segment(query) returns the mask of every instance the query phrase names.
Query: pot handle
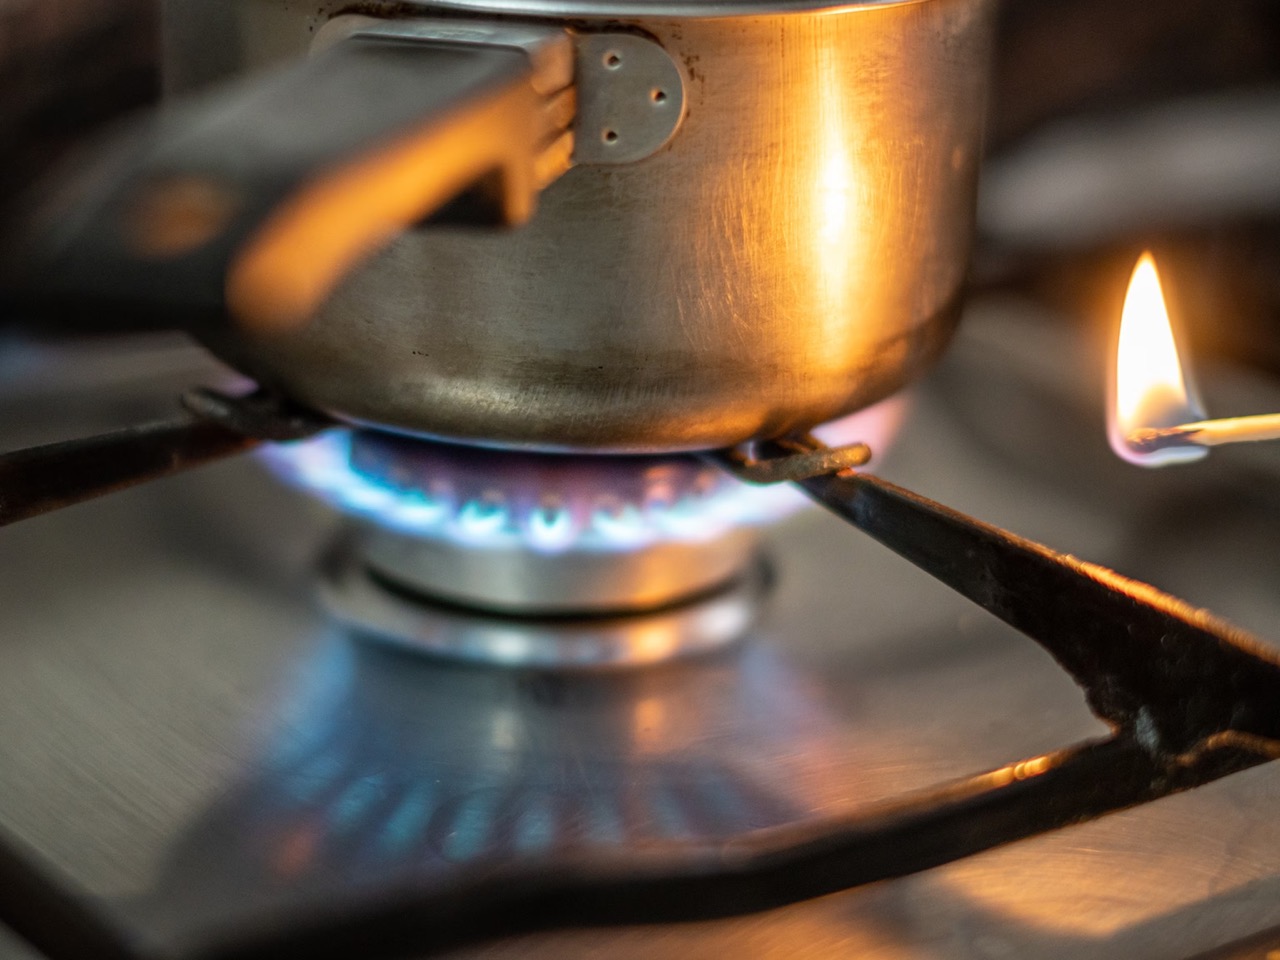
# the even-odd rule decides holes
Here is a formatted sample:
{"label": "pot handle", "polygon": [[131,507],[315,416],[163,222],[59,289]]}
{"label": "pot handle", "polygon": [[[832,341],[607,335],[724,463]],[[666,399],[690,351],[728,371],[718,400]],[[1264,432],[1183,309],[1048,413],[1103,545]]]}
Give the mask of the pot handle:
{"label": "pot handle", "polygon": [[300,62],[167,107],[139,128],[129,130],[71,178],[66,177],[11,237],[1,255],[7,292],[22,313],[95,317],[94,326],[119,320],[185,327],[233,322],[254,331],[288,330],[304,324],[353,265],[398,233],[434,215],[452,222],[518,224],[530,217],[538,190],[570,166],[574,105],[572,44],[565,30],[481,24],[424,39],[355,34]]}

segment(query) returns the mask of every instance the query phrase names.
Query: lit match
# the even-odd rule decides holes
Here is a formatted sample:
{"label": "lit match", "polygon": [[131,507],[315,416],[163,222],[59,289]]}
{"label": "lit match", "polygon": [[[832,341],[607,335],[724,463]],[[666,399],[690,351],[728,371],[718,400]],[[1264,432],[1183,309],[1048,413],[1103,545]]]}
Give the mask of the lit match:
{"label": "lit match", "polygon": [[1184,372],[1153,257],[1145,252],[1134,269],[1125,300],[1112,373],[1107,431],[1114,452],[1131,463],[1151,467],[1195,460],[1207,455],[1207,448],[1224,444],[1280,439],[1280,414],[1207,420],[1189,376]]}
{"label": "lit match", "polygon": [[1203,446],[1177,441],[1149,443],[1143,439],[1150,431],[1176,430],[1184,424],[1202,422],[1205,416],[1189,376],[1184,374],[1154,259],[1149,252],[1142,255],[1134,269],[1126,294],[1111,372],[1107,430],[1112,450],[1126,461],[1149,467],[1196,460],[1208,455]]}

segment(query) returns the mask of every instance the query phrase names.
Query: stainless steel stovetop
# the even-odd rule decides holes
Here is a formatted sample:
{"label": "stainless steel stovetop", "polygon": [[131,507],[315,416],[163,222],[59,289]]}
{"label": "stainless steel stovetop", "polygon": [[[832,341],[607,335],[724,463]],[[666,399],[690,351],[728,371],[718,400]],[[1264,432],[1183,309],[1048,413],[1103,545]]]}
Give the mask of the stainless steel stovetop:
{"label": "stainless steel stovetop", "polygon": [[[646,670],[568,675],[447,665],[359,641],[326,622],[313,601],[312,563],[333,536],[338,520],[244,458],[0,530],[0,828],[45,864],[55,887],[91,901],[138,941],[155,946],[213,944],[227,931],[408,884],[448,884],[453,876],[515,859],[537,866],[571,845],[643,850],[671,841],[715,839],[859,807],[1104,733],[1071,682],[1036,646],[834,518],[811,510],[767,535],[776,584],[759,627],[733,650]],[[458,956],[591,957],[1181,958],[1218,950],[1280,925],[1280,776],[1270,764],[1179,796],[912,876],[746,918],[674,925],[552,932],[494,941]],[[1219,452],[1200,466],[1144,473],[1112,459],[1102,431],[1102,355],[1083,333],[1020,303],[986,303],[972,310],[955,348],[924,388],[883,475],[956,508],[1163,587],[1263,635],[1280,636],[1275,546],[1280,540],[1280,455],[1268,448]],[[218,375],[191,348],[153,341],[128,350],[0,351],[0,445],[6,448],[104,430],[168,408],[178,388]],[[1231,370],[1204,374],[1213,410],[1275,409],[1280,389]],[[0,931],[0,959],[35,956],[17,938]]]}

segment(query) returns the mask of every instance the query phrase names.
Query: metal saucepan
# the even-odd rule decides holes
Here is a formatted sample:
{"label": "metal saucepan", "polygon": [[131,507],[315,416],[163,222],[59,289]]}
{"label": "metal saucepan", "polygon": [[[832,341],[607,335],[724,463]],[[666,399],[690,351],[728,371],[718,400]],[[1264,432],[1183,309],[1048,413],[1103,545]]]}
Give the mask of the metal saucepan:
{"label": "metal saucepan", "polygon": [[493,0],[369,3],[335,18],[325,0],[168,0],[165,57],[172,105],[63,187],[24,233],[9,268],[26,300],[148,316],[191,329],[220,356],[269,387],[341,418],[429,436],[555,450],[659,451],[718,447],[808,427],[884,398],[921,371],[945,344],[956,317],[970,247],[994,0],[868,0],[851,4],[626,0]]}

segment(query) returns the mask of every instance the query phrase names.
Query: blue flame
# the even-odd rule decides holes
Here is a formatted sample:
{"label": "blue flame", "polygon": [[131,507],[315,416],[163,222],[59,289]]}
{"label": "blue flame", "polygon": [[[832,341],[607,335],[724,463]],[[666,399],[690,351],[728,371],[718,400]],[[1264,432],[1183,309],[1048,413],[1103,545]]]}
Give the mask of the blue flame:
{"label": "blue flame", "polygon": [[737,525],[763,525],[790,515],[806,503],[804,496],[789,486],[754,487],[723,476],[705,488],[682,490],[657,488],[641,503],[627,503],[610,491],[597,491],[586,504],[574,505],[552,497],[529,504],[514,502],[495,489],[462,497],[447,476],[435,477],[419,487],[397,487],[352,467],[350,430],[333,430],[310,440],[264,448],[260,456],[273,473],[337,509],[406,534],[484,547],[518,547],[549,555],[569,550],[627,551],[666,541],[702,542],[723,535]]}

